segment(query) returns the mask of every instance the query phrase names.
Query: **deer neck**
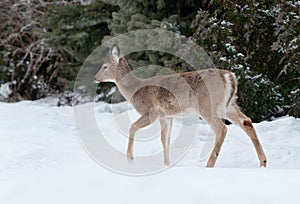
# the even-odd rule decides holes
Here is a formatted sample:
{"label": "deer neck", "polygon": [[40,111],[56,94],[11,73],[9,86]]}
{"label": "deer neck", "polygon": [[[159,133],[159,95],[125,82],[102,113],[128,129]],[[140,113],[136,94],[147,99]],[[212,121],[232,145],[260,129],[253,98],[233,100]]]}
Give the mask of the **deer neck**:
{"label": "deer neck", "polygon": [[128,64],[124,58],[121,58],[119,64],[116,79],[116,84],[119,89],[121,93],[126,99],[126,100],[130,101],[130,100],[135,92],[141,87],[142,79],[135,76],[131,70]]}

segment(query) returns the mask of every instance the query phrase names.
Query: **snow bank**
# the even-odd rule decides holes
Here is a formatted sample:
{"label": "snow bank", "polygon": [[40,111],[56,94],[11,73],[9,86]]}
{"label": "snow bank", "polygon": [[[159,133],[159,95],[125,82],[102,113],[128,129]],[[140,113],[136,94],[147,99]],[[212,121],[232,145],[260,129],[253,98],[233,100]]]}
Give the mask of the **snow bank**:
{"label": "snow bank", "polygon": [[[89,157],[80,144],[73,121],[72,111],[71,107],[54,107],[42,103],[22,102],[14,104],[0,103],[0,203],[10,204],[21,203],[35,204],[42,203],[74,204],[89,203],[137,203],[141,204],[154,203],[270,203],[298,203],[300,172],[300,120],[290,117],[284,117],[271,122],[264,122],[254,125],[267,155],[269,163],[268,168],[258,168],[258,161],[253,147],[249,139],[238,127],[230,125],[227,136],[215,169],[204,169],[205,160],[199,161],[200,150],[203,140],[202,135],[209,127],[200,120],[199,124],[203,131],[199,131],[199,137],[185,158],[175,166],[159,174],[143,177],[130,177],[116,174],[109,171],[100,166]],[[111,134],[111,138],[115,138],[112,117],[109,104],[98,103],[95,108],[98,124],[105,124],[106,132]],[[147,149],[145,144],[135,144],[135,154],[145,154],[162,149],[158,137],[156,142],[149,144]],[[126,141],[110,140],[120,149],[126,150]],[[127,110],[127,103],[115,105],[121,115]],[[128,114],[134,119],[139,115],[130,107]]]}

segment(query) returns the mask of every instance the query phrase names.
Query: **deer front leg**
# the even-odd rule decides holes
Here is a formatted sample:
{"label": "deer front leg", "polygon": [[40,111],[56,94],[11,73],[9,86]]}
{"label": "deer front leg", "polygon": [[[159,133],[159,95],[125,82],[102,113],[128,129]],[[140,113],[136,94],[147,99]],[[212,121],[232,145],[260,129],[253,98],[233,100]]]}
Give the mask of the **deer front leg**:
{"label": "deer front leg", "polygon": [[163,148],[164,156],[164,163],[165,165],[169,165],[169,152],[170,140],[170,136],[172,124],[172,119],[168,119],[162,118],[160,119],[161,131],[161,140]]}
{"label": "deer front leg", "polygon": [[133,144],[134,138],[136,131],[137,131],[142,128],[147,126],[154,122],[157,119],[158,115],[159,114],[153,113],[149,114],[149,113],[142,115],[138,120],[131,125],[130,130],[130,134],[128,143],[127,154],[127,158],[129,159],[133,159],[133,153],[132,155],[133,149]]}

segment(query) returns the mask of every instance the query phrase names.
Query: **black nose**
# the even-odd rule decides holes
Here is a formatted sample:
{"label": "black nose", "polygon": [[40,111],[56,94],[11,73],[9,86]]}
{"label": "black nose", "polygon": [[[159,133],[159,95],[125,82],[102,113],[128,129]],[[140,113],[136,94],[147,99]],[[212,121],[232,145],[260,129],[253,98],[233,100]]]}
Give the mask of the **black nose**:
{"label": "black nose", "polygon": [[94,77],[93,80],[95,83],[100,83],[99,80],[98,81],[96,77]]}

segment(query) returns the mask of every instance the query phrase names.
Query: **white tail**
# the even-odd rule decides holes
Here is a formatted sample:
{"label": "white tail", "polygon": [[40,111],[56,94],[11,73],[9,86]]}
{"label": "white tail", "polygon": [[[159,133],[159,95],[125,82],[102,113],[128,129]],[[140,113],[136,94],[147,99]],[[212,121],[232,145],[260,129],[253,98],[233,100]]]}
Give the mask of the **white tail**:
{"label": "white tail", "polygon": [[114,44],[111,50],[109,59],[104,63],[99,71],[96,75],[94,80],[99,83],[108,81],[116,83],[120,91],[127,100],[131,102],[141,117],[131,125],[127,153],[127,157],[133,159],[133,146],[134,136],[137,130],[151,124],[158,118],[161,125],[161,140],[164,152],[164,164],[169,165],[169,151],[170,139],[169,135],[172,124],[172,118],[178,115],[181,115],[191,111],[199,115],[210,125],[216,136],[215,145],[207,163],[207,167],[214,167],[217,158],[226,135],[227,129],[221,118],[225,118],[242,128],[251,139],[253,143],[260,161],[260,165],[266,167],[267,160],[261,145],[258,139],[250,118],[244,115],[236,103],[237,82],[234,74],[226,70],[212,69],[161,76],[153,77],[149,79],[141,79],[135,76],[131,71],[125,59],[121,57],[119,47]]}

